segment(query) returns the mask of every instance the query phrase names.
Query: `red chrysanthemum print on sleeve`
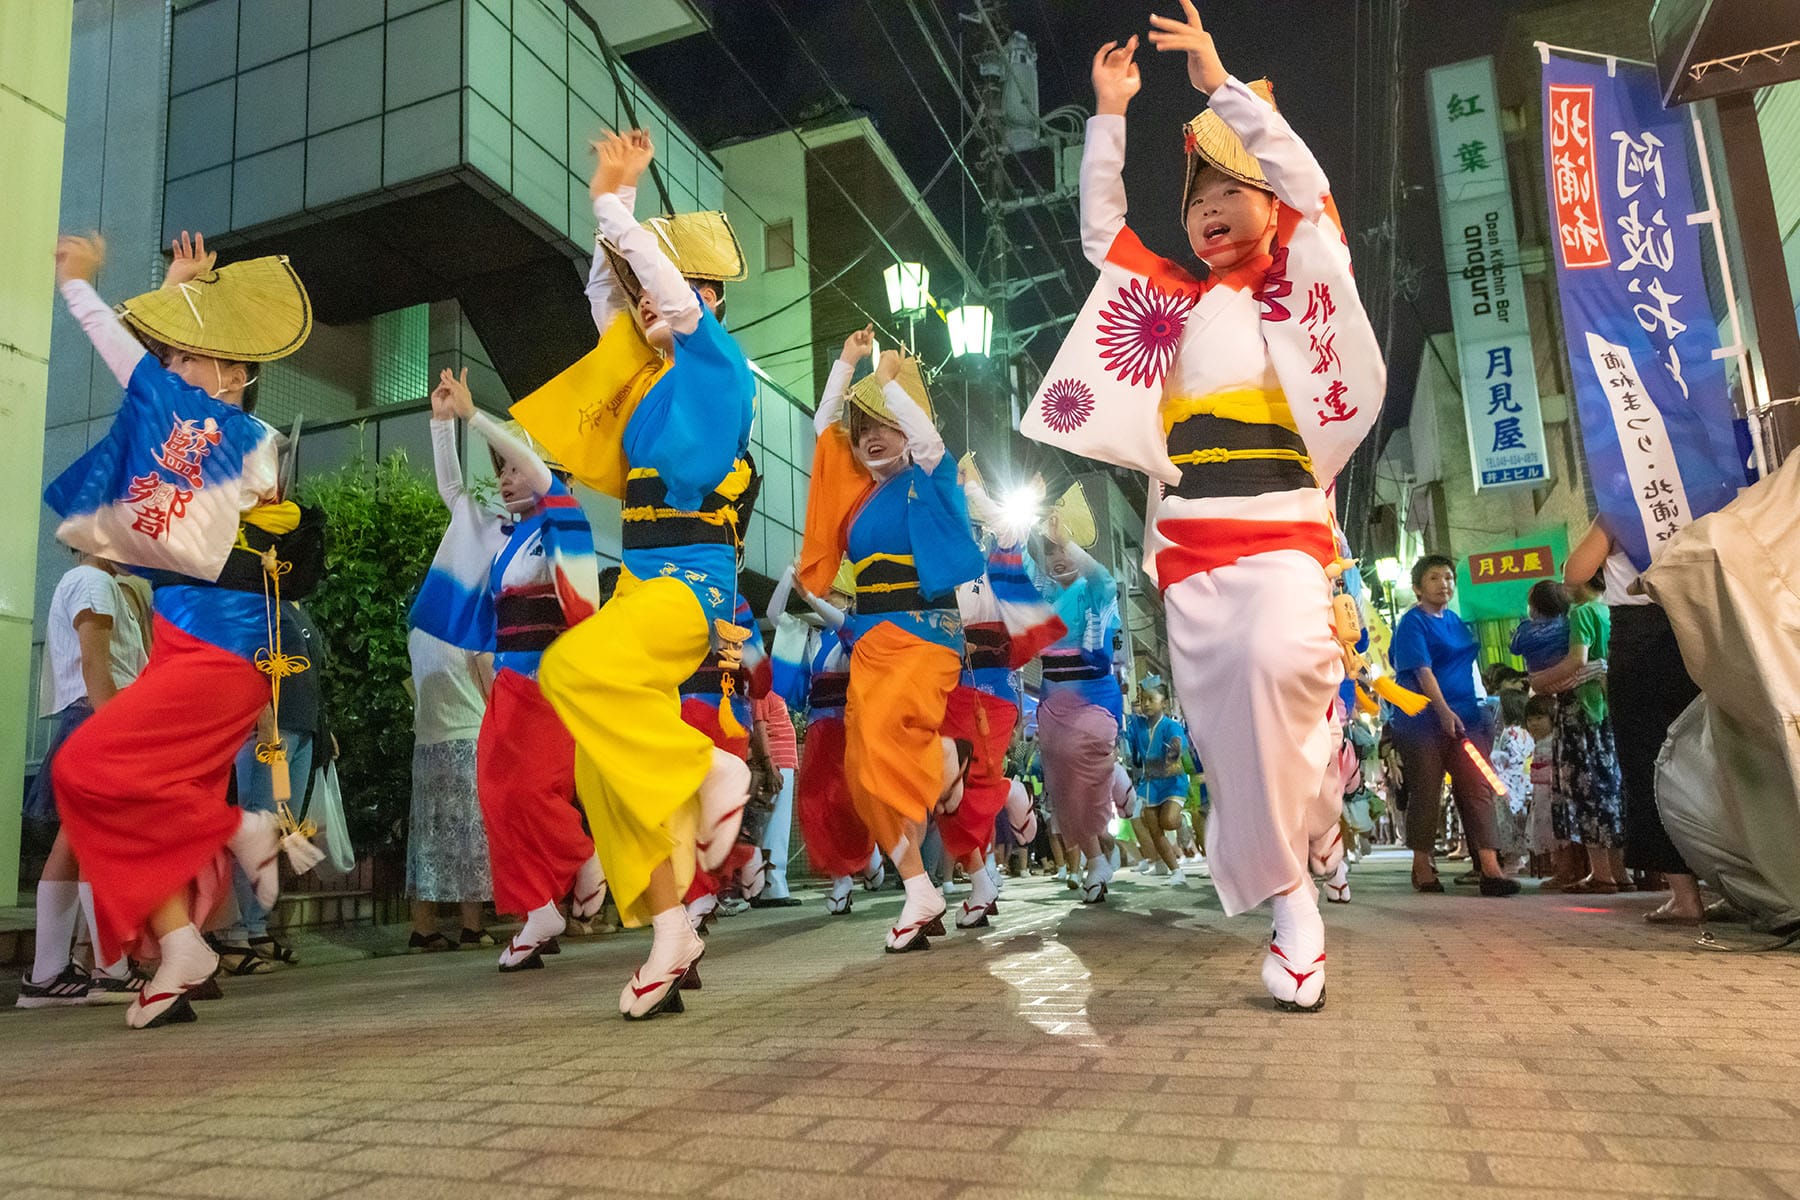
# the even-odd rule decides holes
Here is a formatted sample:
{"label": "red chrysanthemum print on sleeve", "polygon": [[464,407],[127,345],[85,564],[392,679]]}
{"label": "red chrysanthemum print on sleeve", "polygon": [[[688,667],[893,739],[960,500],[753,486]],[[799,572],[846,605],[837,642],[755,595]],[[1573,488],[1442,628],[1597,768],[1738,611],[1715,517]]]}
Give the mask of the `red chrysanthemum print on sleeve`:
{"label": "red chrysanthemum print on sleeve", "polygon": [[1135,276],[1099,314],[1097,344],[1104,367],[1132,386],[1147,386],[1161,380],[1175,356],[1188,313],[1199,297],[1168,292]]}
{"label": "red chrysanthemum print on sleeve", "polygon": [[1059,433],[1068,433],[1083,424],[1093,413],[1095,400],[1093,390],[1076,378],[1064,378],[1055,381],[1045,390],[1042,401],[1043,417],[1047,427]]}

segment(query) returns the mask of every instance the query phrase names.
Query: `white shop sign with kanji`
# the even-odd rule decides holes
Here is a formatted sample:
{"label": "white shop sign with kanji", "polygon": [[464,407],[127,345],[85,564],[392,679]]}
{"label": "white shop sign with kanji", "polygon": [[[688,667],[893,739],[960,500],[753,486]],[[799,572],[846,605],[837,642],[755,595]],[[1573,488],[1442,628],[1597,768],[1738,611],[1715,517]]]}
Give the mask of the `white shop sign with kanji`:
{"label": "white shop sign with kanji", "polygon": [[1492,59],[1484,57],[1437,68],[1428,73],[1447,287],[1458,349],[1460,383],[1475,487],[1539,486],[1548,480],[1549,471],[1512,202]]}

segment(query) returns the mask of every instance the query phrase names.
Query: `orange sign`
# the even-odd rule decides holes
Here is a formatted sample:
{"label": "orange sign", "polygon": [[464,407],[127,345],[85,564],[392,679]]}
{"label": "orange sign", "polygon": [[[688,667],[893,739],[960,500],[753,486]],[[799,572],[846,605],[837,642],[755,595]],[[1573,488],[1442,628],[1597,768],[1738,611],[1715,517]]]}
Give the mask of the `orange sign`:
{"label": "orange sign", "polygon": [[1549,87],[1551,157],[1554,194],[1551,199],[1562,262],[1566,269],[1602,267],[1610,264],[1600,200],[1598,174],[1600,148],[1593,143],[1594,88],[1554,84]]}
{"label": "orange sign", "polygon": [[1553,549],[1550,544],[1473,554],[1468,558],[1468,569],[1471,582],[1475,584],[1512,582],[1555,577],[1557,569]]}

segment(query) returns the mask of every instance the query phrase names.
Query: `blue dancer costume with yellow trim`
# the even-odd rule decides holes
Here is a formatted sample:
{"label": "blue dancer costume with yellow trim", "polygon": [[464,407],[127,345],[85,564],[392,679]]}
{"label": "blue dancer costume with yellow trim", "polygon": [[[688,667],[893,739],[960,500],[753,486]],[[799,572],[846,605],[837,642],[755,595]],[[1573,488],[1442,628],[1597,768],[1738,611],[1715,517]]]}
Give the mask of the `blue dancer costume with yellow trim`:
{"label": "blue dancer costume with yellow trim", "polygon": [[[686,891],[694,870],[699,788],[713,766],[712,741],[682,720],[679,687],[701,666],[718,641],[742,634],[732,624],[738,552],[757,478],[747,454],[755,387],[744,355],[683,277],[741,278],[742,257],[721,214],[684,214],[642,226],[631,216],[632,189],[595,199],[600,238],[587,290],[600,340],[594,351],[513,409],[515,416],[584,482],[621,500],[623,568],[615,595],[598,613],[564,635],[544,655],[540,685],[578,743],[577,776],[596,844],[622,918],[633,926],[652,916],[644,895],[653,869],[670,861],[678,891]],[[670,353],[660,356],[636,324],[633,288],[651,296],[673,336]],[[730,696],[721,696],[721,719],[730,711]]]}
{"label": "blue dancer costume with yellow trim", "polygon": [[[883,848],[891,853],[904,841],[906,825],[924,821],[943,787],[940,735],[950,694],[960,677],[964,640],[955,587],[981,576],[985,562],[970,530],[965,500],[930,415],[928,398],[912,360],[902,362],[899,379],[880,385],[872,374],[849,390],[850,365],[840,360],[832,369],[815,420],[817,438],[800,579],[815,595],[826,587],[846,551],[855,572],[856,610],[848,620],[854,643],[846,709],[846,772],[854,808]],[[847,397],[871,418],[903,431],[910,460],[880,483],[855,457],[848,430],[838,420]]]}

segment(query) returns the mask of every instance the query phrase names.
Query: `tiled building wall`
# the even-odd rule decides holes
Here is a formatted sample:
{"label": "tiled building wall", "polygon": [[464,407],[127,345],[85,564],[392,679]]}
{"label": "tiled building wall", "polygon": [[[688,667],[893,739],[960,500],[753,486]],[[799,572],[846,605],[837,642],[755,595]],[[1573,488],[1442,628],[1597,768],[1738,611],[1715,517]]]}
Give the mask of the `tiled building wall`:
{"label": "tiled building wall", "polygon": [[[175,12],[169,75],[166,235],[186,227],[235,232],[362,199],[468,166],[584,251],[593,236],[586,184],[592,161],[588,143],[601,127],[620,128],[626,110],[585,26],[569,22],[565,5],[537,0],[229,0],[227,0],[203,0]],[[626,74],[628,104],[652,133],[672,202],[677,208],[720,207],[723,195],[720,167]]]}

